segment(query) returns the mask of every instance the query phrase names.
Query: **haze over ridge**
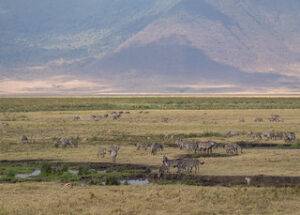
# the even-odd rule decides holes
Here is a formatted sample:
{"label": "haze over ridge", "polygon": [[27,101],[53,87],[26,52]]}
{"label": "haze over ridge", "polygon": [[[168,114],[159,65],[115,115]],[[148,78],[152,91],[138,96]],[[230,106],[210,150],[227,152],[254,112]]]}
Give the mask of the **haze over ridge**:
{"label": "haze over ridge", "polygon": [[96,95],[100,93],[241,93],[249,92],[266,93],[299,93],[300,65],[300,1],[296,0],[180,0],[149,1],[137,0],[126,1],[122,0],[90,0],[86,1],[76,0],[30,0],[26,1],[12,0],[8,1],[0,0],[0,94],[38,94],[52,95],[69,93],[74,95],[87,94]]}

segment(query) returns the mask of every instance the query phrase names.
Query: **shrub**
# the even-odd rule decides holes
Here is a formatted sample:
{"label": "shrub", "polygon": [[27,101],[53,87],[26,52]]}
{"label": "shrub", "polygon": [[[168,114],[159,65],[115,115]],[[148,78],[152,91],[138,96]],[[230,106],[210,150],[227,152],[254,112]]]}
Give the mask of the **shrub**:
{"label": "shrub", "polygon": [[44,162],[43,164],[42,162],[41,170],[42,174],[47,175],[48,175],[52,172],[52,168],[50,163],[46,162]]}

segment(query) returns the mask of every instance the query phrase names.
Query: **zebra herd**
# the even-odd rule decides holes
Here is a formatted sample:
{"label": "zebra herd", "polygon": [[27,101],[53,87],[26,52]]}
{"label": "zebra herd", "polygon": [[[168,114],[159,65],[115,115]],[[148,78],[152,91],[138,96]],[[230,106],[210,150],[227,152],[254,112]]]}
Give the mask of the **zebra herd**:
{"label": "zebra herd", "polygon": [[[247,137],[259,140],[262,140],[263,137],[267,139],[268,140],[282,140],[282,139],[287,143],[292,142],[296,140],[296,134],[293,132],[279,132],[269,131],[257,132],[255,133],[249,130],[246,135],[247,135]],[[229,131],[226,135],[227,139],[228,138],[235,136],[239,136],[240,135],[239,131]]]}
{"label": "zebra herd", "polygon": [[[120,149],[120,145],[115,145],[117,146],[110,145],[107,151],[110,153],[112,160],[113,163],[117,162],[116,161],[117,156]],[[106,154],[106,148],[100,147],[98,150],[98,158],[100,158],[100,157],[104,158]]]}

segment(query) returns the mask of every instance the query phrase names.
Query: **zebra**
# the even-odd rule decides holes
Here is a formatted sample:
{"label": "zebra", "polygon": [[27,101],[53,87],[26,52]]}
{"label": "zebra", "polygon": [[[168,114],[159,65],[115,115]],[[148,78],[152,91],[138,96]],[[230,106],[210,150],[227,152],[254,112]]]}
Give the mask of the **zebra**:
{"label": "zebra", "polygon": [[21,137],[21,142],[24,142],[29,143],[28,137],[24,135],[22,136]]}
{"label": "zebra", "polygon": [[258,117],[256,117],[254,121],[255,122],[263,122],[263,119]]}
{"label": "zebra", "polygon": [[196,153],[198,148],[198,144],[196,143],[185,143],[184,146],[188,151],[194,151]]}
{"label": "zebra", "polygon": [[180,166],[184,165],[181,163],[183,163],[183,159],[181,159],[169,160],[164,154],[162,161],[163,159],[163,164],[166,168],[166,171],[169,172],[169,168],[171,167],[174,168],[178,168],[178,173],[180,170]]}
{"label": "zebra", "polygon": [[119,144],[115,146],[111,145],[109,146],[108,151],[110,154],[113,150],[114,151],[118,152],[120,148],[120,145]]}
{"label": "zebra", "polygon": [[212,153],[212,150],[217,147],[217,143],[213,141],[209,141],[205,142],[198,142],[197,145],[198,150],[209,153]]}
{"label": "zebra", "polygon": [[8,126],[10,124],[6,123],[2,123],[2,126]]}
{"label": "zebra", "polygon": [[61,139],[61,142],[62,148],[66,148],[67,146],[71,146],[70,143],[71,142],[67,139]]}
{"label": "zebra", "polygon": [[283,139],[284,135],[282,132],[277,132],[275,136],[275,140],[279,139]]}
{"label": "zebra", "polygon": [[227,139],[228,137],[239,136],[239,132],[237,131],[229,131],[226,135]]}
{"label": "zebra", "polygon": [[241,154],[242,152],[243,154],[242,149],[238,144],[232,143],[228,143],[230,144],[225,145],[225,149],[227,154],[238,154],[238,150],[240,150]]}
{"label": "zebra", "polygon": [[98,151],[98,158],[100,158],[100,155],[103,159],[105,156],[106,152],[106,148],[99,148]]}
{"label": "zebra", "polygon": [[112,162],[115,163],[116,162],[116,158],[118,154],[118,151],[114,150],[113,149],[110,153],[110,154],[112,158]]}
{"label": "zebra", "polygon": [[158,149],[160,149],[162,152],[164,150],[164,146],[162,144],[158,143],[152,143],[151,148],[151,154],[154,155],[155,155]]}
{"label": "zebra", "polygon": [[143,149],[147,150],[149,146],[148,143],[144,143],[140,142],[136,144],[137,150],[140,150],[140,148],[145,148]]}
{"label": "zebra", "polygon": [[296,140],[296,136],[294,132],[290,132],[292,133],[285,133],[284,132],[283,137],[285,141],[286,142],[291,142]]}
{"label": "zebra", "polygon": [[175,140],[175,145],[177,145],[179,147],[182,145],[180,144],[184,141],[181,139],[177,139],[179,140]]}
{"label": "zebra", "polygon": [[273,139],[275,136],[274,132],[266,131],[262,132],[262,135],[268,139],[269,141],[269,139]]}
{"label": "zebra", "polygon": [[158,172],[158,178],[161,178],[164,174],[167,170],[168,172],[168,167],[164,164],[162,164],[159,169]]}
{"label": "zebra", "polygon": [[55,148],[59,148],[59,141],[57,140],[55,141],[54,142],[54,146]]}
{"label": "zebra", "polygon": [[199,172],[200,166],[204,164],[204,162],[200,162],[199,160],[195,159],[184,159],[182,163],[179,165],[179,169],[182,171],[186,170],[190,172],[192,172],[193,167],[195,169],[195,173]]}
{"label": "zebra", "polygon": [[79,121],[80,119],[80,117],[78,116],[74,116],[73,120],[75,121]]}
{"label": "zebra", "polygon": [[69,140],[70,147],[72,145],[74,146],[72,147],[78,148],[78,141],[76,140],[73,139]]}
{"label": "zebra", "polygon": [[253,134],[253,132],[249,130],[248,132],[247,130],[247,137],[251,137]]}
{"label": "zebra", "polygon": [[252,135],[252,138],[255,139],[255,138],[261,140],[262,138],[262,134],[259,132],[256,133]]}

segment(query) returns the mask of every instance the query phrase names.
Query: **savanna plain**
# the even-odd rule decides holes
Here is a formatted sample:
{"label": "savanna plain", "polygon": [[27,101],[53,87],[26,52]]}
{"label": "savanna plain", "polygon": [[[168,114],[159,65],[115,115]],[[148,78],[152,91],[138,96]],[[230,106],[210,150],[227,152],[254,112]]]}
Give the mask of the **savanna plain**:
{"label": "savanna plain", "polygon": [[[300,135],[300,97],[294,97],[96,97],[94,98],[0,98],[0,214],[177,214],[300,214],[300,186],[251,186],[251,184],[205,186],[189,179],[169,180],[165,178],[152,180],[148,183],[130,185],[130,180],[145,180],[148,175],[157,175],[163,156],[173,159],[190,158],[204,162],[198,171],[179,173],[185,176],[273,176],[300,177],[300,143],[297,139]],[[199,142],[214,141],[218,147],[213,148],[212,153],[181,150],[175,144],[177,140],[194,143]],[[266,132],[279,133],[294,133],[296,137],[294,141],[286,141],[282,138],[269,138],[262,135],[261,139],[248,134],[248,130],[254,134]],[[158,143],[163,145],[164,150],[159,150],[154,154],[150,154],[150,148],[138,150],[136,146],[139,142],[151,144]],[[112,145],[120,145],[115,163],[107,150],[105,157],[99,156],[99,148],[108,148]],[[241,145],[243,153],[228,154],[223,147],[229,144]],[[78,145],[67,145],[64,149],[61,144],[62,139],[70,139],[76,141]],[[38,174],[27,177],[18,177],[19,173],[24,175],[32,173],[39,169]],[[228,131],[239,131],[238,135],[228,136]],[[277,121],[268,120],[277,114],[281,120]],[[170,168],[169,174],[177,174],[177,168]],[[72,188],[65,187],[65,183],[72,183]],[[20,140],[23,135],[28,139]]]}

